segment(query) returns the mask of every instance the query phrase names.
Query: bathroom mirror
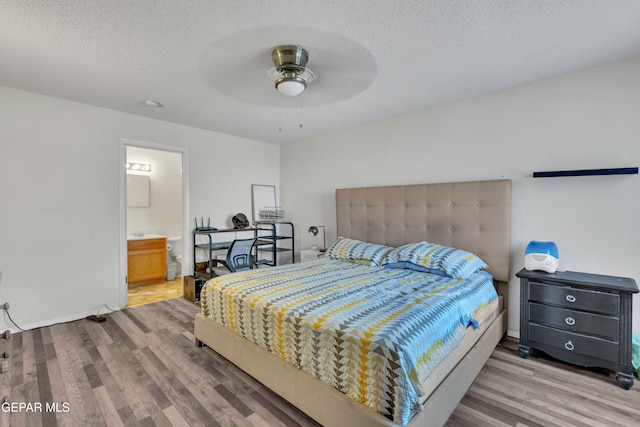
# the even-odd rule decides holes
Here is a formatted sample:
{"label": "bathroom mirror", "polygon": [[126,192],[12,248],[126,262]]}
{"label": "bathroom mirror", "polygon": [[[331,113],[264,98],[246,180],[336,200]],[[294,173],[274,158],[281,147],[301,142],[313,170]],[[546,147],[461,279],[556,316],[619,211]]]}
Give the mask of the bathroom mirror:
{"label": "bathroom mirror", "polygon": [[150,190],[150,180],[148,175],[141,175],[127,174],[127,207],[150,207],[150,198],[149,194]]}

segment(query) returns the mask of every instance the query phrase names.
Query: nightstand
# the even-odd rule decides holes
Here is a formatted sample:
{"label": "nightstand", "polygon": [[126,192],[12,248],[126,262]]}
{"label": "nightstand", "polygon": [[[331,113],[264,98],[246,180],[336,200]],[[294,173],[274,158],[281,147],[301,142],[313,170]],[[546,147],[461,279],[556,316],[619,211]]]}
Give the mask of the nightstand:
{"label": "nightstand", "polygon": [[528,271],[523,269],[515,275],[521,279],[520,336],[520,356],[527,359],[529,355],[535,355],[538,350],[562,361],[585,367],[599,367],[615,371],[618,385],[627,390],[633,385],[633,367],[631,363],[632,341],[632,294],[639,292],[636,282],[630,278],[573,272],[557,272],[552,274],[538,271]]}
{"label": "nightstand", "polygon": [[305,250],[301,250],[300,253],[300,260],[301,262],[310,261],[319,258],[324,255],[324,252],[320,252],[320,250],[318,249],[309,249]]}

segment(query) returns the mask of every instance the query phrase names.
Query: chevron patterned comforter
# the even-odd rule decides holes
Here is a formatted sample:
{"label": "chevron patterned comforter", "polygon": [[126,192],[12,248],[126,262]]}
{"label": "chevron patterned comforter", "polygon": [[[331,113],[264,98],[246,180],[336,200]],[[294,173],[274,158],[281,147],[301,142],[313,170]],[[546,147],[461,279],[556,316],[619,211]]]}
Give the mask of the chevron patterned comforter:
{"label": "chevron patterned comforter", "polygon": [[401,425],[405,425],[420,407],[421,384],[435,367],[458,345],[468,326],[477,327],[488,307],[498,301],[490,274],[479,272],[464,280],[404,269],[391,269],[332,259],[319,259],[314,261],[224,275],[210,280],[202,290],[201,303],[204,314],[271,352]]}

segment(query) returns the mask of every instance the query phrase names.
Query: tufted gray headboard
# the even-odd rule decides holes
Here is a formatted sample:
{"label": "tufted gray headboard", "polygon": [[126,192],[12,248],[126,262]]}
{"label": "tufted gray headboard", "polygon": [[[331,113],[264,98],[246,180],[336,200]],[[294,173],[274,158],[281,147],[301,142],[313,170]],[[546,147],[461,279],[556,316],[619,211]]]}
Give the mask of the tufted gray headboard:
{"label": "tufted gray headboard", "polygon": [[511,245],[511,180],[480,181],[342,189],[336,189],[337,235],[395,247],[407,243],[423,241],[464,249],[477,255],[489,265],[487,271],[491,273],[496,281],[509,282]]}

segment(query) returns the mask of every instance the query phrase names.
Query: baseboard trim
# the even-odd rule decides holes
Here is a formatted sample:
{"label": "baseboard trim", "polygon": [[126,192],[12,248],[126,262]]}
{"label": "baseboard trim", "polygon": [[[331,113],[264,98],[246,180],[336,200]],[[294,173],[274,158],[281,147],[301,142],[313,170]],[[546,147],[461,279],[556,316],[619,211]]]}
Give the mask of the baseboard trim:
{"label": "baseboard trim", "polygon": [[[82,319],[86,319],[86,317],[90,315],[94,315],[100,310],[102,314],[107,314],[112,311],[108,309],[104,309],[104,305],[102,305],[89,311],[73,314],[66,316],[61,317],[22,325],[17,325],[22,329],[26,331],[29,330],[49,326],[60,323],[65,323]],[[20,329],[16,328],[14,324],[7,329],[13,334],[16,333],[21,332]],[[118,307],[118,311],[122,310],[122,307]]]}

